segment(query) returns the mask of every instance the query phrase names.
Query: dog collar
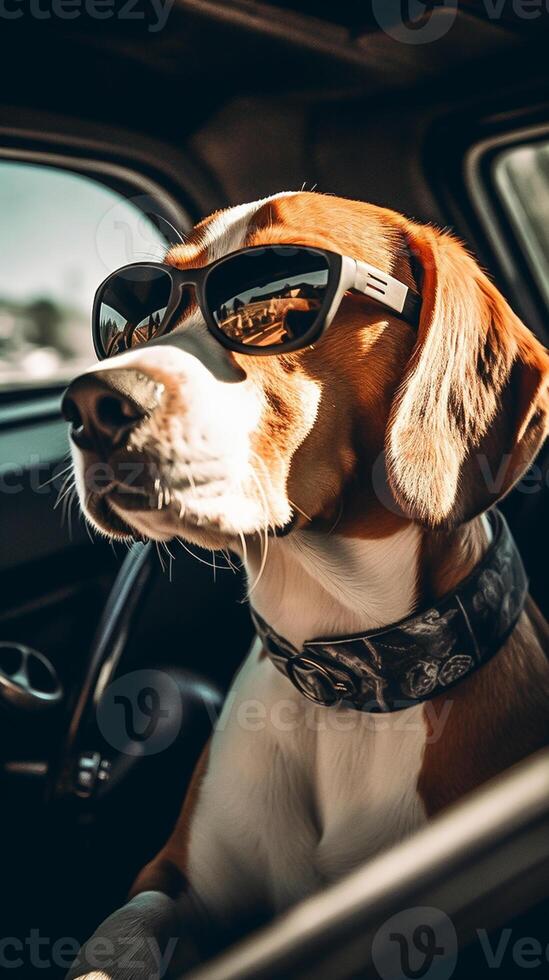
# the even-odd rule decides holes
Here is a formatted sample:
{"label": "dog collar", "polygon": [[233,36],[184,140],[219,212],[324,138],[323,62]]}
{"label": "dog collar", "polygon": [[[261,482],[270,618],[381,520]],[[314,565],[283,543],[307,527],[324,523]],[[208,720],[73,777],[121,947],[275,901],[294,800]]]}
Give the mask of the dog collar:
{"label": "dog collar", "polygon": [[528,582],[522,561],[507,523],[499,511],[493,510],[488,514],[493,532],[493,539],[483,559],[457,587],[429,608],[389,626],[364,633],[315,639],[305,642],[300,652],[278,634],[252,609],[251,614],[257,631],[272,662],[305,697],[323,706],[343,705],[367,712],[383,712],[400,710],[440,695],[487,662],[498,652],[513,629],[523,609],[528,589]]}

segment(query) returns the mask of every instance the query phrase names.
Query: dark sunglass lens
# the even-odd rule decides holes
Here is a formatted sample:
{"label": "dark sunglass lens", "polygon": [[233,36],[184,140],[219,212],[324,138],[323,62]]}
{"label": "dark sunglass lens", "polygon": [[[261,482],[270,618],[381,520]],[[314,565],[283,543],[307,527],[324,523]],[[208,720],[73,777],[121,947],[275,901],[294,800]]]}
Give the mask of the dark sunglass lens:
{"label": "dark sunglass lens", "polygon": [[211,271],[207,284],[207,301],[216,323],[227,337],[251,347],[282,347],[307,335],[319,315],[325,297],[328,281],[328,265],[326,257],[317,251],[303,247],[277,247],[253,249],[229,259]]}
{"label": "dark sunglass lens", "polygon": [[138,266],[116,274],[109,279],[99,299],[96,329],[98,330],[99,346],[106,358],[152,340],[161,330],[171,291],[171,278],[165,270]]}

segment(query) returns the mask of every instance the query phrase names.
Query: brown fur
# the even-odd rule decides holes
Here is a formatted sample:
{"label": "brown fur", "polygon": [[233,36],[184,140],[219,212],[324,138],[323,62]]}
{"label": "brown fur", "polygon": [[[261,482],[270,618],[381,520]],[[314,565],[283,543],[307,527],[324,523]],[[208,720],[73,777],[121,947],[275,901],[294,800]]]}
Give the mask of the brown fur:
{"label": "brown fur", "polygon": [[[358,202],[306,193],[267,203],[255,217],[246,245],[290,243],[324,247],[372,263],[421,289],[423,304],[418,336],[408,324],[364,296],[348,295],[322,341],[306,350],[274,359],[232,355],[248,376],[255,378],[265,392],[267,407],[253,447],[268,471],[274,494],[287,495],[299,513],[299,525],[327,529],[337,523],[338,534],[364,538],[387,537],[411,520],[425,525],[417,601],[420,605],[437,598],[463,578],[482,555],[487,543],[477,515],[510,489],[529,465],[547,430],[549,357],[457,240],[432,228],[420,226],[393,212]],[[439,741],[428,740],[418,788],[430,815],[547,741],[548,668],[543,650],[547,648],[547,629],[530,601],[506,647],[485,667],[451,691],[451,710]],[[184,871],[189,826],[205,764],[202,760],[174,834],[153,865],[162,872],[166,861]],[[207,218],[184,246],[171,251],[170,260],[178,266],[202,264],[207,260],[202,244]],[[387,489],[400,506],[386,507],[372,487],[372,468],[385,451],[388,466]],[[307,380],[321,386],[320,408],[311,431],[305,431]],[[492,477],[506,460],[498,487],[489,488],[478,455]],[[415,284],[408,249],[415,255],[421,281]],[[443,698],[432,704],[440,717]]]}
{"label": "brown fur", "polygon": [[[338,519],[338,533],[364,537],[389,535],[399,527],[403,521],[371,492],[372,465],[386,449],[391,489],[406,514],[431,526],[460,522],[489,506],[520,478],[547,431],[549,356],[530,334],[459,242],[450,236],[412,222],[388,209],[316,194],[304,193],[268,202],[255,214],[245,245],[291,243],[319,246],[367,261],[421,289],[424,300],[418,338],[407,324],[364,296],[348,296],[321,344],[282,358],[267,359],[233,355],[244,371],[258,380],[271,404],[254,448],[268,468],[271,483],[281,494],[289,470],[288,495],[300,510],[321,527]],[[321,410],[311,433],[296,447],[301,430],[302,378],[312,378],[322,386]],[[178,266],[203,264],[207,259],[201,241],[214,215],[197,226],[186,245],[173,250],[168,259]],[[485,485],[504,459],[499,488],[490,494]],[[415,282],[409,257],[411,249],[422,283]],[[402,417],[405,403],[411,417]]]}
{"label": "brown fur", "polygon": [[[498,655],[480,670],[460,683],[445,697],[434,698],[424,713],[428,736],[418,788],[428,814],[432,815],[549,741],[549,672],[547,658],[549,654],[549,629],[532,600],[528,598],[526,607],[512,635]],[[424,603],[434,602],[453,588],[473,570],[487,548],[486,535],[478,518],[450,532],[431,533],[424,541],[421,590]],[[432,711],[437,718],[447,718],[437,741],[433,739],[433,730],[429,721]]]}
{"label": "brown fur", "polygon": [[432,815],[547,743],[549,739],[549,674],[547,666],[549,639],[546,625],[542,634],[535,626],[536,615],[530,599],[516,628],[502,650],[485,666],[453,689],[450,697],[433,699],[432,706],[438,717],[446,710],[448,718],[438,741],[428,740],[418,784],[428,815]]}

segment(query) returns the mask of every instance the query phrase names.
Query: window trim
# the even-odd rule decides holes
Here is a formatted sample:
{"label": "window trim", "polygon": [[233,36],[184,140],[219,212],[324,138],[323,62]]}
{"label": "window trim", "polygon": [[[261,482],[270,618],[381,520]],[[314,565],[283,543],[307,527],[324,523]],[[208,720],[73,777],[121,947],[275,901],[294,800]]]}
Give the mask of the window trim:
{"label": "window trim", "polygon": [[[11,428],[40,420],[58,419],[60,415],[60,394],[64,386],[60,385],[47,389],[47,394],[37,391],[27,398],[22,397],[9,400],[0,405],[0,432],[6,428]],[[20,393],[25,395],[25,389],[15,389],[14,394]],[[53,395],[51,390],[56,391]]]}
{"label": "window trim", "polygon": [[[171,146],[134,132],[44,113],[28,112],[0,107],[0,161],[19,162],[65,170],[92,179],[127,198],[137,195],[153,196],[158,202],[160,214],[177,227],[187,228],[205,213],[226,205],[219,188],[187,154]],[[7,389],[0,393],[0,427],[6,428],[60,415],[54,409],[54,400],[63,390],[64,384],[53,384],[31,389]]]}
{"label": "window trim", "polygon": [[[90,157],[74,157],[69,154],[55,152],[45,153],[41,151],[21,148],[17,149],[0,145],[0,161],[4,160],[48,167],[58,170],[64,170],[82,176],[94,177],[97,182],[118,191],[121,185],[138,191],[142,194],[157,198],[163,208],[183,222],[188,223],[191,217],[158,182],[145,175],[131,169],[125,165]],[[112,180],[113,184],[99,178],[106,176]]]}
{"label": "window trim", "polygon": [[545,343],[549,343],[548,318],[549,310],[528,255],[522,247],[519,237],[502,201],[495,184],[493,172],[496,160],[504,152],[520,146],[549,140],[549,121],[512,128],[486,137],[478,141],[465,152],[463,163],[463,173],[466,187],[483,232],[512,294],[519,298],[522,316]]}

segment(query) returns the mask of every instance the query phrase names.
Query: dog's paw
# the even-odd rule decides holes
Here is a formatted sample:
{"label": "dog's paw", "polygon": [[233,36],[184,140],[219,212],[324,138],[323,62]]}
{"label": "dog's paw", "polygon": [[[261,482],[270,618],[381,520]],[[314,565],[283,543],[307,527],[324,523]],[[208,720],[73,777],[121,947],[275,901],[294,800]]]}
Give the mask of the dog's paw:
{"label": "dog's paw", "polygon": [[175,904],[170,898],[158,892],[147,892],[139,895],[108,917],[82,947],[65,980],[161,980],[165,977],[179,939],[179,925]]}

